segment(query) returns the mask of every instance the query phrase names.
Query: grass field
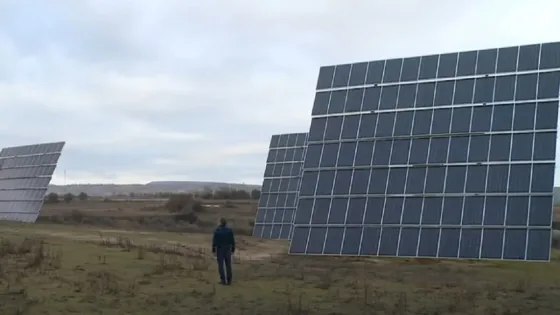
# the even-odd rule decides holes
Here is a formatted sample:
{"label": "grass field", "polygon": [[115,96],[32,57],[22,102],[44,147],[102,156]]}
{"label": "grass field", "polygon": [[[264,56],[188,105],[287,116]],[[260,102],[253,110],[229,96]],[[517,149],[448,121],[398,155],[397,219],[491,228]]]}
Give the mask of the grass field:
{"label": "grass field", "polygon": [[[0,224],[0,314],[264,314],[557,314],[560,310],[560,256],[550,263],[533,263],[454,261],[287,256],[287,242],[257,240],[247,236],[238,236],[239,249],[235,256],[233,286],[219,286],[214,258],[208,250],[211,235],[207,233],[184,233],[117,229],[57,222],[30,225],[9,223]],[[243,205],[233,209],[209,208],[202,219],[211,221],[217,213],[230,211],[229,216],[245,211]],[[45,210],[47,216],[56,209]],[[235,222],[242,226],[242,218]],[[107,211],[101,207],[94,211]]]}

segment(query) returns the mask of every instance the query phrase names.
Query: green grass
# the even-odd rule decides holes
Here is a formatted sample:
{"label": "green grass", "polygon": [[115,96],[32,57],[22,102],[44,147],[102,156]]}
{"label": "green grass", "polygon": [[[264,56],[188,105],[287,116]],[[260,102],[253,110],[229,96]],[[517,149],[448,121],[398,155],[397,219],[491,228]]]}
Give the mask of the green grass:
{"label": "green grass", "polygon": [[[248,249],[242,249],[234,266],[234,284],[229,287],[219,286],[216,268],[213,257],[193,244],[205,237],[163,233],[141,234],[113,232],[112,237],[84,240],[33,232],[37,230],[70,233],[94,234],[95,230],[57,225],[27,225],[1,224],[0,229],[0,314],[288,314],[557,314],[560,309],[560,262],[538,263],[451,261],[386,259],[365,259],[334,257],[310,257],[281,255],[265,260],[249,260],[242,252],[261,243],[248,241]],[[146,239],[179,240],[189,245],[161,248],[161,244],[148,242]]]}

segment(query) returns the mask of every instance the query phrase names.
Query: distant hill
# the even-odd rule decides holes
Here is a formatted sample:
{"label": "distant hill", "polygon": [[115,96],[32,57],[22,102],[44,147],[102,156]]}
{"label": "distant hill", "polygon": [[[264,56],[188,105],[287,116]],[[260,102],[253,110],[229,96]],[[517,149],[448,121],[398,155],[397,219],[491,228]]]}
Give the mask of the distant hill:
{"label": "distant hill", "polygon": [[161,192],[170,192],[174,193],[199,191],[205,189],[217,190],[221,188],[227,188],[251,191],[254,189],[260,189],[260,185],[251,185],[235,183],[207,182],[187,181],[156,181],[145,184],[131,184],[127,185],[105,184],[93,184],[61,185],[49,185],[48,193],[53,192],[58,194],[67,193],[77,194],[84,192],[91,196],[110,196],[134,193],[139,194],[145,193],[150,194]]}

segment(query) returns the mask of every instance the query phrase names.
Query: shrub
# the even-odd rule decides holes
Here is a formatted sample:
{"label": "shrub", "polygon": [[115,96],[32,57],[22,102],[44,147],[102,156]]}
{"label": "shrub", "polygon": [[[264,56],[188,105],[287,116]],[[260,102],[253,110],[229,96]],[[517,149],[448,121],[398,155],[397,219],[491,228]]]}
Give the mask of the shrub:
{"label": "shrub", "polygon": [[193,212],[187,212],[189,213],[185,213],[179,214],[174,216],[175,220],[179,222],[180,221],[185,221],[191,224],[193,224],[197,222],[198,220],[198,216]]}
{"label": "shrub", "polygon": [[55,193],[50,193],[46,196],[45,203],[46,203],[50,204],[57,203],[61,200],[59,200],[59,195]]}
{"label": "shrub", "polygon": [[205,211],[205,207],[203,206],[201,202],[197,201],[194,201],[192,205],[192,211],[196,213],[200,213]]}
{"label": "shrub", "polygon": [[84,214],[80,211],[76,209],[73,209],[71,213],[71,217],[73,222],[80,223],[82,223],[84,218]]}
{"label": "shrub", "polygon": [[64,201],[67,203],[69,203],[74,200],[74,195],[70,193],[68,193],[64,195]]}
{"label": "shrub", "polygon": [[195,202],[193,196],[189,194],[172,194],[169,198],[164,207],[170,212],[174,213],[185,212],[192,210]]}
{"label": "shrub", "polygon": [[87,200],[89,196],[84,192],[82,192],[78,195],[78,199],[82,201],[86,201]]}
{"label": "shrub", "polygon": [[560,230],[553,230],[552,233],[552,247],[555,248],[560,248]]}

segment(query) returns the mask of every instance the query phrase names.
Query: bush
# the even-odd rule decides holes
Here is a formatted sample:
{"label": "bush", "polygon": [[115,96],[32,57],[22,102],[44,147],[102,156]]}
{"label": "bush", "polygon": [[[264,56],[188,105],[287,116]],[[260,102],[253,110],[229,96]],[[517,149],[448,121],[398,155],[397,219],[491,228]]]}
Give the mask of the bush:
{"label": "bush", "polygon": [[552,233],[552,247],[555,248],[560,248],[560,230],[553,230]]}
{"label": "bush", "polygon": [[205,207],[203,206],[201,202],[197,201],[194,201],[192,205],[192,211],[196,213],[200,213],[205,211]]}
{"label": "bush", "polygon": [[82,223],[84,218],[84,214],[80,211],[76,209],[74,209],[73,211],[72,209],[71,215],[72,221],[78,223]]}
{"label": "bush", "polygon": [[193,196],[189,194],[172,194],[169,198],[164,207],[170,212],[174,213],[189,212],[193,210],[193,206],[195,206],[195,201]]}
{"label": "bush", "polygon": [[61,200],[59,200],[59,195],[55,193],[50,193],[46,196],[45,203],[46,203],[50,204],[57,203]]}
{"label": "bush", "polygon": [[185,221],[191,224],[193,224],[197,222],[198,220],[198,216],[193,212],[188,212],[190,213],[179,214],[174,216],[175,220],[178,221]]}
{"label": "bush", "polygon": [[224,207],[227,208],[236,208],[236,205],[232,202],[229,200],[228,200],[224,203]]}
{"label": "bush", "polygon": [[82,192],[78,195],[78,199],[82,201],[86,201],[88,199],[88,195],[84,192]]}
{"label": "bush", "polygon": [[74,200],[74,195],[70,193],[68,193],[64,195],[64,201],[67,203],[69,203]]}
{"label": "bush", "polygon": [[259,199],[261,194],[260,190],[256,189],[255,189],[251,191],[251,199],[257,200]]}

